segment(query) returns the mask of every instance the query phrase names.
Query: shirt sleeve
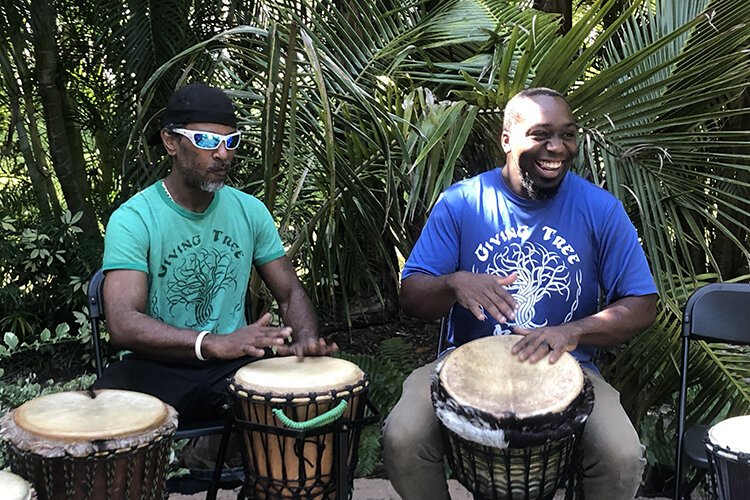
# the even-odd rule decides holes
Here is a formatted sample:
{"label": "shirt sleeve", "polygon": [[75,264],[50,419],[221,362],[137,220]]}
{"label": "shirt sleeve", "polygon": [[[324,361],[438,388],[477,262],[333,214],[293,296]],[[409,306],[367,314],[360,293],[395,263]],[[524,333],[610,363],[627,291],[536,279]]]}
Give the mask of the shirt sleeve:
{"label": "shirt sleeve", "polygon": [[255,227],[255,251],[253,257],[253,265],[260,266],[285,255],[286,253],[273,218],[268,209],[258,200],[257,207],[257,223]]}
{"label": "shirt sleeve", "polygon": [[449,197],[444,192],[434,207],[416,243],[405,264],[402,274],[402,280],[413,274],[425,274],[437,276],[448,274],[458,270],[460,239],[460,225]]}
{"label": "shirt sleeve", "polygon": [[622,203],[618,201],[606,216],[602,236],[599,259],[601,264],[600,277],[600,285],[605,294],[607,305],[627,296],[639,296],[655,294],[657,290],[636,230],[624,209]]}
{"label": "shirt sleeve", "polygon": [[105,234],[105,244],[103,260],[103,270],[107,271],[116,269],[137,270],[145,273],[149,272],[147,259],[149,247],[148,232],[143,220],[135,211],[124,206],[117,209],[112,215],[107,226]]}

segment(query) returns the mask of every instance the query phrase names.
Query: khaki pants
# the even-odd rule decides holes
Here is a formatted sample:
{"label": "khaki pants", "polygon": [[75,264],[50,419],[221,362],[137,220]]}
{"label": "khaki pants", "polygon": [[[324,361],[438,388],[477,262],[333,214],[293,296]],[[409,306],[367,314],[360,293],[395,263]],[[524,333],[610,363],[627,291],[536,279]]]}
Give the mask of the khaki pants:
{"label": "khaki pants", "polygon": [[[444,451],[437,420],[432,406],[430,392],[430,378],[435,366],[434,362],[415,370],[404,383],[402,396],[385,422],[383,433],[384,462],[390,481],[403,500],[446,500],[450,498],[445,476],[443,460]],[[645,463],[642,446],[635,430],[619,402],[619,393],[598,374],[587,370],[594,387],[595,403],[592,413],[587,421],[582,441],[584,473],[584,493],[587,500],[632,500],[638,488]]]}

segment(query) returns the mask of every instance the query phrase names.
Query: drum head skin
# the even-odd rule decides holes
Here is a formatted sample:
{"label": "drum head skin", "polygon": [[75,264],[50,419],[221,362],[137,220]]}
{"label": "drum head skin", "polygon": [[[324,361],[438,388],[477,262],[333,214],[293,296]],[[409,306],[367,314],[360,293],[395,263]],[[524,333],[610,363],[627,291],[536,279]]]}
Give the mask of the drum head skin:
{"label": "drum head skin", "polygon": [[708,432],[708,441],[714,445],[734,453],[750,453],[750,415],[744,416],[733,417],[720,422],[711,427]]}
{"label": "drum head skin", "polygon": [[263,359],[253,362],[238,370],[234,377],[234,382],[241,387],[257,393],[269,393],[273,395],[320,393],[328,393],[333,390],[339,390],[360,384],[365,376],[364,372],[355,364],[345,360],[326,356],[297,358],[293,356]]}
{"label": "drum head skin", "polygon": [[31,497],[31,491],[27,482],[20,477],[14,474],[8,472],[0,471],[0,499],[7,500],[29,500]]}
{"label": "drum head skin", "polygon": [[523,337],[515,335],[480,338],[463,345],[448,355],[439,370],[440,382],[448,395],[460,405],[475,408],[497,417],[523,419],[548,414],[560,413],[570,405],[581,393],[584,383],[583,373],[578,363],[570,354],[566,353],[553,365],[545,358],[536,363],[522,362],[511,351],[512,346]]}
{"label": "drum head skin", "polygon": [[39,397],[25,403],[15,410],[13,419],[18,427],[39,437],[62,441],[83,441],[110,440],[144,433],[155,429],[164,424],[168,416],[168,407],[159,399],[149,395],[130,391],[116,390],[102,390],[89,392],[62,392]]}

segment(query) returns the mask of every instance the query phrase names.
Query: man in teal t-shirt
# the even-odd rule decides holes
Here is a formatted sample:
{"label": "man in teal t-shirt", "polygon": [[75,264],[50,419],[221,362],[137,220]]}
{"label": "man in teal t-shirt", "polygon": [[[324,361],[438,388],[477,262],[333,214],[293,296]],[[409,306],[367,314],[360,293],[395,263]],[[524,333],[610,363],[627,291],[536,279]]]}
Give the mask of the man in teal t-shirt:
{"label": "man in teal t-shirt", "polygon": [[[173,161],[169,175],[132,197],[113,213],[106,230],[103,268],[106,272],[104,299],[112,345],[130,351],[121,361],[111,364],[94,388],[119,388],[152,394],[178,409],[181,422],[217,417],[222,412],[227,377],[248,362],[263,356],[266,348],[275,347],[278,355],[325,355],[337,349],[318,337],[317,321],[312,305],[287,258],[270,212],[257,198],[223,185],[240,139],[232,103],[221,90],[202,84],[191,84],[176,91],[167,104],[158,138]],[[271,326],[269,313],[248,326],[245,314],[245,298],[253,265],[276,300],[285,326]],[[295,340],[291,345],[285,342],[290,336]]]}

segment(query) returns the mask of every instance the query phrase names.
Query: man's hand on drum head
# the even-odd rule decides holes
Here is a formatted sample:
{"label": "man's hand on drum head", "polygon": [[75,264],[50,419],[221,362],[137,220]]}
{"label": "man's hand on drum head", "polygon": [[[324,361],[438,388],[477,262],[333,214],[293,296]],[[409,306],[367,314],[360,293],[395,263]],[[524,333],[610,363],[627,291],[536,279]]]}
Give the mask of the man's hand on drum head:
{"label": "man's hand on drum head", "polygon": [[261,358],[265,353],[264,348],[283,346],[292,333],[292,329],[288,327],[275,327],[269,326],[271,321],[271,313],[266,313],[254,323],[239,329],[229,335],[207,335],[203,342],[204,355],[217,359],[234,359],[247,355]]}
{"label": "man's hand on drum head", "polygon": [[569,324],[563,324],[563,325],[533,329],[527,329],[516,326],[512,328],[512,333],[524,336],[512,347],[512,353],[518,355],[518,360],[523,361],[528,360],[532,363],[536,363],[549,354],[549,364],[555,363],[561,357],[563,353],[572,351],[578,346],[578,340],[573,331],[569,328]]}
{"label": "man's hand on drum head", "polygon": [[302,330],[295,333],[296,340],[290,345],[280,349],[277,353],[283,355],[294,355],[300,358],[307,356],[324,356],[338,351],[338,346],[334,343],[328,344],[325,339],[319,338],[314,332],[307,330]]}
{"label": "man's hand on drum head", "polygon": [[480,321],[484,321],[488,314],[497,321],[501,323],[514,320],[518,305],[514,297],[504,288],[516,280],[517,276],[515,272],[507,276],[502,277],[481,273],[475,273],[464,271],[459,271],[450,275],[449,284],[454,293],[457,303],[470,311]]}

